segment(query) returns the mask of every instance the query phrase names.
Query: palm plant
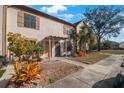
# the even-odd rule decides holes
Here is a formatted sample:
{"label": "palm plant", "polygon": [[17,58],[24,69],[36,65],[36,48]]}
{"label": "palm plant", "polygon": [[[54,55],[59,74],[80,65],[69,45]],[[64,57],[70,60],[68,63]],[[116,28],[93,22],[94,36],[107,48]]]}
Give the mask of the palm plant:
{"label": "palm plant", "polygon": [[[84,51],[89,50],[89,48],[93,47],[91,46],[95,44],[95,35],[91,29],[86,25],[82,26],[80,28],[79,35],[79,39],[80,37],[78,44],[79,42],[79,49],[81,52],[83,46],[83,50],[86,50]],[[87,45],[88,45],[88,46],[87,47]],[[88,48],[88,49],[87,50],[87,48]]]}
{"label": "palm plant", "polygon": [[77,52],[77,43],[79,39],[79,36],[77,32],[75,31],[77,30],[72,29],[70,35],[70,39],[74,40],[73,41],[74,48],[74,52]]}
{"label": "palm plant", "polygon": [[40,58],[40,54],[42,54],[43,50],[43,49],[42,45],[38,42],[33,41],[35,42],[30,41],[28,42],[29,46],[28,44],[28,50],[27,54],[29,54],[29,57],[33,57],[34,56],[38,58]]}

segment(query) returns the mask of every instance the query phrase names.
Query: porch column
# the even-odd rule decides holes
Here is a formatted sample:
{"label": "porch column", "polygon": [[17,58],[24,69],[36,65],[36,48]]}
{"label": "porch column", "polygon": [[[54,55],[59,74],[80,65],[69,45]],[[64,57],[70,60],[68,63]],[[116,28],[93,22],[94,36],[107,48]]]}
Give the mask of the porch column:
{"label": "porch column", "polygon": [[49,62],[51,58],[51,38],[49,36]]}
{"label": "porch column", "polygon": [[53,38],[52,43],[52,57],[55,57],[55,42]]}
{"label": "porch column", "polygon": [[67,39],[65,39],[65,54],[67,57]]}

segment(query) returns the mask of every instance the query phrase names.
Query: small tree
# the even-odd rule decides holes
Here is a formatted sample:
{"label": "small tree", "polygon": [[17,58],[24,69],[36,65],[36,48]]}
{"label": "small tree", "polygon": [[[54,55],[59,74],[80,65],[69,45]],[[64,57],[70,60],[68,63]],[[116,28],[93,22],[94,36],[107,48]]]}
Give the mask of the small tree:
{"label": "small tree", "polygon": [[[80,45],[79,50],[81,50],[83,44],[84,49],[85,51],[87,47],[91,48],[95,43],[95,38],[96,40],[95,35],[91,29],[86,25],[80,27],[79,36],[79,47]],[[88,45],[88,46],[85,45],[89,44]]]}
{"label": "small tree", "polygon": [[20,61],[20,57],[25,54],[26,54],[27,50],[27,45],[28,45],[26,40],[25,37],[22,37],[21,34],[17,34],[9,33],[8,36],[8,43],[9,41],[8,50],[9,50],[13,53],[15,54],[15,57],[16,55],[19,59]]}
{"label": "small tree", "polygon": [[112,48],[112,42],[108,40],[106,40],[102,42],[102,48],[104,49],[108,49]]}
{"label": "small tree", "polygon": [[21,36],[21,34],[17,34],[9,33],[8,36],[8,40],[9,44],[8,48],[11,52],[15,54],[15,57],[16,55],[19,59],[20,61],[20,57],[25,55],[29,55],[28,59],[30,56],[36,55],[34,56],[37,56],[39,59],[40,54],[44,51],[43,50],[42,46],[38,43],[35,42],[37,41],[32,41],[27,39],[27,38]]}

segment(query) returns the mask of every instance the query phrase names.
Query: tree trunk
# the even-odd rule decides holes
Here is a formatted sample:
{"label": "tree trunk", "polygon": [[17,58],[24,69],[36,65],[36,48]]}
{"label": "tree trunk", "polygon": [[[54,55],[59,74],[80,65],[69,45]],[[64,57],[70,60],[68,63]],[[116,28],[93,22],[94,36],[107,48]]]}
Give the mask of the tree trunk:
{"label": "tree trunk", "polygon": [[101,40],[100,36],[97,40],[97,50],[100,51],[101,49]]}
{"label": "tree trunk", "polygon": [[79,51],[81,51],[82,43],[80,41],[79,46]]}

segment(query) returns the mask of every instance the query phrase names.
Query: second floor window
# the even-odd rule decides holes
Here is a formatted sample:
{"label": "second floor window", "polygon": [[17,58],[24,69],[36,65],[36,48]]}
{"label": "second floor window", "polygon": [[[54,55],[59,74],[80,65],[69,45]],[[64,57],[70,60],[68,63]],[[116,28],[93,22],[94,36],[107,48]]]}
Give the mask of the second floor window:
{"label": "second floor window", "polygon": [[36,17],[32,15],[26,14],[24,14],[24,27],[32,28],[36,29]]}

